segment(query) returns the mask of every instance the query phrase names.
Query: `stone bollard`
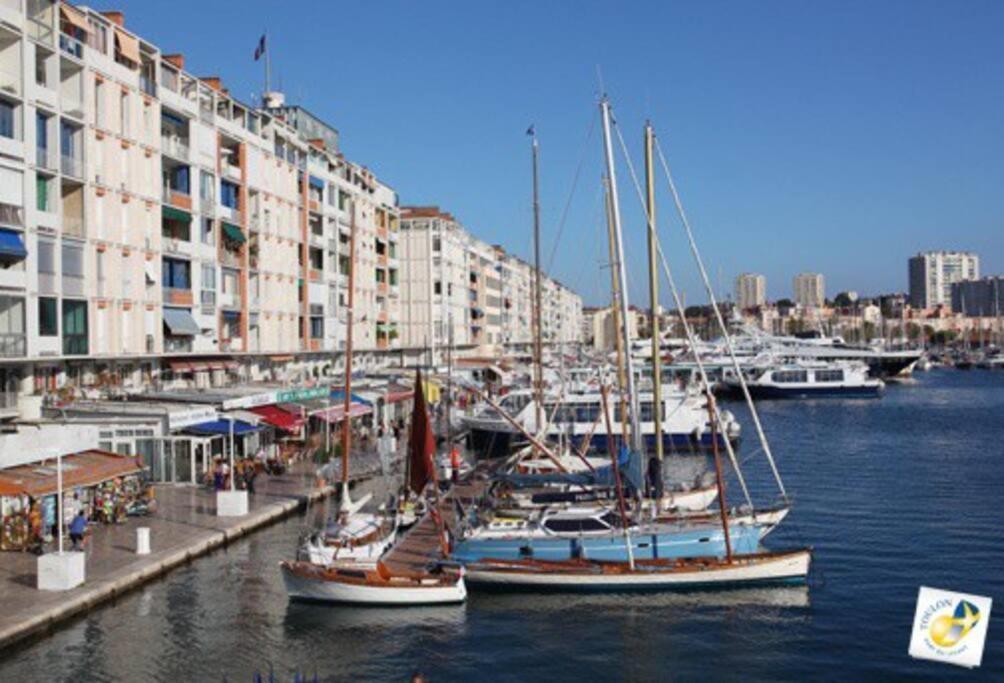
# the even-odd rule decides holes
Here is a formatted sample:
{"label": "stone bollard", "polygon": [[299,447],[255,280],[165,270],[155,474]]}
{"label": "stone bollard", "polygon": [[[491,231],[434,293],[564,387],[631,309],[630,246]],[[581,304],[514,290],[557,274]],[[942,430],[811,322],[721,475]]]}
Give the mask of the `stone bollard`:
{"label": "stone bollard", "polygon": [[147,527],[139,527],[137,530],[136,554],[141,555],[147,555],[151,553],[150,538],[150,529]]}

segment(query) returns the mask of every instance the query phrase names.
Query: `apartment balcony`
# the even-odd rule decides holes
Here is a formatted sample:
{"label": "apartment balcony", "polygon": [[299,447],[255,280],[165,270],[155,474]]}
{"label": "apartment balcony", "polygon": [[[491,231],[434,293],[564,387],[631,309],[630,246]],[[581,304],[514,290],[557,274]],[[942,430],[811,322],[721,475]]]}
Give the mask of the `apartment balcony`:
{"label": "apartment balcony", "polygon": [[322,339],[313,338],[309,340],[309,351],[320,351],[322,348]]}
{"label": "apartment balcony", "polygon": [[228,222],[238,225],[243,225],[243,217],[241,212],[235,208],[220,205],[219,210],[218,208],[219,217]]}
{"label": "apartment balcony", "polygon": [[61,219],[63,235],[81,238],[85,237],[84,230],[84,222],[81,216],[64,216]]}
{"label": "apartment balcony", "polygon": [[312,199],[308,200],[308,205],[309,211],[316,213],[320,213],[321,209],[320,204],[317,200]]}
{"label": "apartment balcony", "polygon": [[27,335],[22,333],[18,334],[5,333],[0,335],[0,358],[12,358],[23,357],[27,355]]}
{"label": "apartment balcony", "polygon": [[233,292],[225,292],[218,295],[219,305],[224,308],[231,309],[235,309],[240,308],[240,299],[238,294]]}
{"label": "apartment balcony", "polygon": [[84,176],[82,160],[77,157],[63,154],[61,157],[61,171],[63,175],[78,179],[83,180]]}
{"label": "apartment balcony", "polygon": [[192,210],[192,197],[187,193],[174,189],[169,186],[164,186],[162,190],[162,198],[163,202],[177,208],[191,212]]}
{"label": "apartment balcony", "polygon": [[194,302],[194,297],[191,289],[182,289],[167,287],[163,287],[163,293],[162,300],[164,304],[179,306],[192,306]]}
{"label": "apartment balcony", "polygon": [[27,33],[29,37],[50,47],[52,46],[53,36],[54,32],[52,28],[48,23],[41,21],[34,17],[29,17],[26,23]]}
{"label": "apartment balcony", "polygon": [[242,183],[243,179],[240,167],[227,163],[222,163],[222,172],[223,176],[238,183]]}
{"label": "apartment balcony", "polygon": [[243,339],[239,337],[232,337],[228,339],[222,339],[220,342],[220,351],[243,351]]}
{"label": "apartment balcony", "polygon": [[188,161],[190,156],[190,148],[187,141],[178,137],[161,135],[161,152],[164,154],[179,160]]}
{"label": "apartment balcony", "polygon": [[194,255],[194,247],[193,243],[185,239],[171,236],[167,234],[162,234],[162,248],[165,253],[180,255],[190,257]]}
{"label": "apartment balcony", "polygon": [[376,340],[376,345],[378,350],[384,350],[388,348],[390,344],[388,339],[384,337],[378,337]]}
{"label": "apartment balcony", "polygon": [[249,232],[260,232],[261,226],[261,219],[258,214],[254,214],[249,217]]}
{"label": "apartment balcony", "polygon": [[78,59],[82,59],[83,51],[83,43],[80,41],[68,35],[61,33],[59,37],[59,41],[60,49],[64,54]]}
{"label": "apartment balcony", "polygon": [[4,67],[0,66],[0,91],[12,95],[21,95],[21,76],[17,71],[8,67]]}
{"label": "apartment balcony", "polygon": [[36,147],[36,166],[39,168],[56,171],[58,167],[57,156],[53,149],[45,147]]}
{"label": "apartment balcony", "polygon": [[164,353],[179,353],[192,352],[192,337],[183,337],[169,336],[165,335],[164,340]]}
{"label": "apartment balcony", "polygon": [[221,249],[219,255],[219,260],[222,265],[234,268],[240,268],[242,267],[240,255],[228,249]]}
{"label": "apartment balcony", "polygon": [[321,282],[323,279],[323,271],[312,267],[309,271],[309,277],[310,281],[315,282]]}
{"label": "apartment balcony", "polygon": [[83,119],[85,115],[83,103],[79,96],[63,93],[60,98],[62,114],[69,115],[77,119]]}

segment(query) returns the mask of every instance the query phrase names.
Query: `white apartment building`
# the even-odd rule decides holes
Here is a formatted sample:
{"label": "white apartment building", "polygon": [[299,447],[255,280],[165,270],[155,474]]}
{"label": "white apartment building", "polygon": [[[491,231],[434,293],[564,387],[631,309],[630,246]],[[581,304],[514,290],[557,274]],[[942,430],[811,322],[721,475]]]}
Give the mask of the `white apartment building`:
{"label": "white apartment building", "polygon": [[760,274],[750,273],[744,273],[737,276],[735,283],[735,300],[736,304],[740,310],[747,310],[764,306],[766,302],[766,277]]}
{"label": "white apartment building", "polygon": [[[454,345],[485,346],[497,349],[507,344],[529,344],[532,340],[533,318],[533,267],[496,245],[492,246],[470,235],[454,217],[436,207],[406,207],[401,210],[402,300],[401,322],[405,347],[435,349],[449,342],[449,326],[452,320]],[[581,298],[551,278],[543,277],[542,325],[544,342],[577,342],[580,338],[582,310]]]}
{"label": "white apartment building", "polygon": [[795,303],[800,306],[807,308],[821,308],[825,302],[825,284],[823,275],[816,273],[802,273],[795,276],[793,284]]}
{"label": "white apartment building", "polygon": [[909,273],[910,303],[913,308],[928,309],[941,305],[952,306],[952,285],[962,281],[979,279],[979,257],[975,253],[955,251],[931,251],[920,253],[909,259]]}
{"label": "white apartment building", "polygon": [[68,388],[141,385],[182,376],[199,385],[224,381],[228,373],[256,372],[293,359],[329,366],[332,352],[344,348],[349,268],[355,266],[354,342],[360,351],[398,347],[398,196],[365,168],[349,162],[337,151],[338,133],[300,107],[286,107],[278,93],[267,94],[267,109],[255,109],[232,98],[218,77],[196,77],[186,71],[182,54],[168,54],[126,29],[123,13],[97,11],[51,0],[1,0],[0,5],[0,410],[9,409],[15,393],[45,394]]}

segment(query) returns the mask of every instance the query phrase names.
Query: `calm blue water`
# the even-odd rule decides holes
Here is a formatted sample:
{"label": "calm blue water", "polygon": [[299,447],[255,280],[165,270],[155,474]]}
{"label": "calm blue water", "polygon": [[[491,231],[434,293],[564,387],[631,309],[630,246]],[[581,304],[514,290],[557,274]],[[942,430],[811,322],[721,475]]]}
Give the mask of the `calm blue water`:
{"label": "calm blue water", "polygon": [[[816,571],[811,588],[659,596],[545,597],[474,595],[467,606],[396,611],[288,605],[279,577],[276,562],[290,554],[302,521],[295,518],[199,561],[31,645],[2,655],[0,680],[244,681],[272,666],[284,681],[297,669],[325,680],[404,680],[417,667],[435,680],[621,679],[856,680],[879,678],[1004,680],[1004,625],[991,623],[983,668],[975,672],[911,659],[906,654],[917,589],[921,584],[1004,598],[1004,540],[1001,501],[1004,490],[1004,373],[941,371],[920,375],[914,384],[890,387],[883,400],[764,403],[762,416],[797,510],[767,541],[774,548],[808,543],[816,547]],[[745,416],[744,469],[765,503],[773,491],[765,462],[752,452],[752,427]]]}

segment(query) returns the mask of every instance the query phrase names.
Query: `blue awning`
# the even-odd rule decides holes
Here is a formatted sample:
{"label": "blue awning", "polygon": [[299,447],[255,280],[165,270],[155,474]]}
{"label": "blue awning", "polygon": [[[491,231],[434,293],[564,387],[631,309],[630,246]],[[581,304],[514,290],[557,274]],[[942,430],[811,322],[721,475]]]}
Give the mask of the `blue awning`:
{"label": "blue awning", "polygon": [[323,180],[311,175],[309,178],[309,184],[313,187],[319,190],[323,191],[325,184]]}
{"label": "blue awning", "polygon": [[[364,398],[353,392],[351,395],[351,402],[373,406],[372,402]],[[332,390],[330,396],[332,400],[344,401],[345,393],[343,389]]]}
{"label": "blue awning", "polygon": [[163,320],[172,335],[191,336],[197,335],[201,332],[199,326],[187,309],[173,308],[164,307],[163,312]]}
{"label": "blue awning", "polygon": [[187,125],[187,120],[184,118],[162,109],[162,119],[181,129]]}
{"label": "blue awning", "polygon": [[[184,431],[199,435],[224,435],[229,436],[232,423],[228,420],[219,419],[185,427]],[[233,423],[233,432],[235,436],[239,436],[260,431],[261,427],[250,424],[236,419]]]}
{"label": "blue awning", "polygon": [[26,258],[28,254],[23,241],[22,237],[19,232],[6,229],[0,229],[0,256],[18,259],[22,259]]}

